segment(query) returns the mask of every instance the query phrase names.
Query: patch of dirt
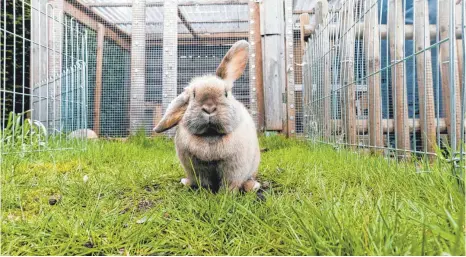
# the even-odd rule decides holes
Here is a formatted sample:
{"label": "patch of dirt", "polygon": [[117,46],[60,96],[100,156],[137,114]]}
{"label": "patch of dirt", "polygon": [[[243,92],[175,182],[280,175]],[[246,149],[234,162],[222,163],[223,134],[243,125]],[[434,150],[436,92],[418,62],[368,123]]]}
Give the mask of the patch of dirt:
{"label": "patch of dirt", "polygon": [[89,248],[93,248],[94,246],[94,244],[90,241],[89,241],[84,244],[82,245],[85,247]]}
{"label": "patch of dirt", "polygon": [[143,187],[145,191],[149,192],[153,192],[157,191],[160,187],[160,185],[156,183],[149,185],[147,185]]}
{"label": "patch of dirt", "polygon": [[138,210],[140,211],[144,211],[149,209],[153,206],[153,202],[148,200],[143,200],[138,203]]}

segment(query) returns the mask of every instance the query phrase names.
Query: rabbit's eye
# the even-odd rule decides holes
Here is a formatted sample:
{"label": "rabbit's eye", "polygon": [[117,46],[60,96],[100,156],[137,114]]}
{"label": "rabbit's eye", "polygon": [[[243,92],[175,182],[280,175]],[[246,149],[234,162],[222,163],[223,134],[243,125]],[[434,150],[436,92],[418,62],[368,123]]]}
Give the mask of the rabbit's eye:
{"label": "rabbit's eye", "polygon": [[225,97],[228,97],[228,91],[225,90]]}

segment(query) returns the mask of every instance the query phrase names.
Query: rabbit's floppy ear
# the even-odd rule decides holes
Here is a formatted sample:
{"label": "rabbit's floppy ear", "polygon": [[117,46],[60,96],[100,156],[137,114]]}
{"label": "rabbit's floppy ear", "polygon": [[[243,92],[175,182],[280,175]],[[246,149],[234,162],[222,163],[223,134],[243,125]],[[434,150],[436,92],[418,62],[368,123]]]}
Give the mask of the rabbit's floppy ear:
{"label": "rabbit's floppy ear", "polygon": [[249,43],[244,40],[240,40],[233,45],[222,60],[222,61],[216,71],[216,75],[221,78],[227,81],[232,82],[236,80],[241,76],[245,69],[248,60],[249,52]]}
{"label": "rabbit's floppy ear", "polygon": [[182,118],[187,108],[189,100],[189,89],[187,88],[170,103],[164,115],[161,120],[153,130],[158,133],[163,132],[177,125]]}

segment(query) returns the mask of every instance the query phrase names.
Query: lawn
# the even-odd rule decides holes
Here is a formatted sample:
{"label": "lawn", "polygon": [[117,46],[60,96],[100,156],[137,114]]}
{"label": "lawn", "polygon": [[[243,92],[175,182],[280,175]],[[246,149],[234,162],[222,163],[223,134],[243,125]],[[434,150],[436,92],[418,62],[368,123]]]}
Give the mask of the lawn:
{"label": "lawn", "polygon": [[89,142],[86,152],[58,151],[30,155],[19,158],[8,156],[3,160],[1,176],[1,255],[329,255],[438,255],[442,254],[465,255],[464,196],[447,163],[439,162],[428,172],[414,164],[400,164],[380,158],[358,155],[352,152],[275,137],[261,138],[262,147],[269,149],[263,154],[258,178],[266,188],[261,193],[233,194],[222,191],[216,195],[204,190],[195,191],[184,187],[178,182],[183,176],[183,171],[176,157],[173,142],[164,138],[150,139],[134,138],[126,142],[105,141]]}

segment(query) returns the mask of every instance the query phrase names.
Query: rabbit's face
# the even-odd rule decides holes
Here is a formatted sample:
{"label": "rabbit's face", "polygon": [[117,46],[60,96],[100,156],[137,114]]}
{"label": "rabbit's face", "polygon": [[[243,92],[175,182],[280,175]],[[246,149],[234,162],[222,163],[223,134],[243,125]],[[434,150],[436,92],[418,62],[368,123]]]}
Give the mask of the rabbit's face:
{"label": "rabbit's face", "polygon": [[193,79],[189,86],[185,88],[184,92],[174,99],[170,104],[162,119],[153,130],[159,133],[176,126],[180,121],[192,134],[203,136],[219,136],[227,134],[231,132],[237,127],[241,120],[240,114],[236,111],[239,103],[233,96],[231,91],[234,81],[241,76],[246,66],[248,58],[248,52],[249,44],[243,40],[234,44],[222,60],[216,72],[216,76],[206,76]]}
{"label": "rabbit's face", "polygon": [[217,136],[227,134],[234,130],[239,122],[239,119],[235,112],[237,103],[232,94],[231,89],[231,85],[227,82],[215,76],[205,76],[193,80],[186,91],[190,96],[189,104],[182,120],[184,124],[192,134],[206,136]]}

